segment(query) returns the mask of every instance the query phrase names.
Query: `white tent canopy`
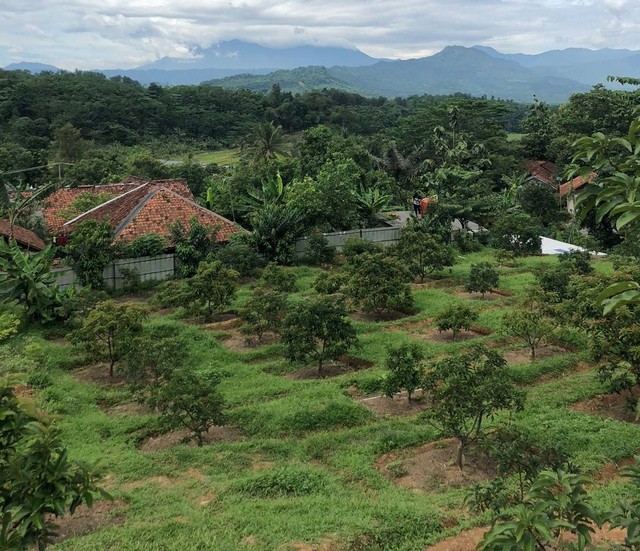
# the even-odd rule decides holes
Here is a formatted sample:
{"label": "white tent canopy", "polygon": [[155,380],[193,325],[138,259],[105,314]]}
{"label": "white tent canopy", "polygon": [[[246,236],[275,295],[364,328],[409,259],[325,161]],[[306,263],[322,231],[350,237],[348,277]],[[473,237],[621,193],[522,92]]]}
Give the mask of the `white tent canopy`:
{"label": "white tent canopy", "polygon": [[[543,255],[558,255],[567,252],[576,250],[579,251],[585,251],[586,249],[578,246],[541,236],[541,250]],[[592,254],[596,254],[599,256],[604,256],[604,253],[596,253],[592,252]]]}

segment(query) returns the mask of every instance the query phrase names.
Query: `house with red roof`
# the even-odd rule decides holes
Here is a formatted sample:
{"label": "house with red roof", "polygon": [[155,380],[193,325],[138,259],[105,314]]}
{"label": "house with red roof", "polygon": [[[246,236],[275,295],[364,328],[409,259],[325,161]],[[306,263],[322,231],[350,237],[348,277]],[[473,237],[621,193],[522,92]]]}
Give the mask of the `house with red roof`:
{"label": "house with red roof", "polygon": [[0,235],[7,243],[11,240],[15,240],[20,247],[31,252],[37,252],[43,250],[46,246],[45,242],[36,234],[32,231],[15,224],[12,225],[8,220],[0,220]]}
{"label": "house with red roof", "polygon": [[556,166],[553,162],[541,160],[535,160],[531,161],[524,162],[524,167],[528,174],[527,182],[532,180],[547,185],[556,189],[557,185],[555,179]]}
{"label": "house with red roof", "polygon": [[581,176],[577,176],[571,180],[560,185],[559,190],[560,197],[567,210],[571,215],[575,215],[576,211],[576,199],[584,187],[586,185],[594,180],[597,175],[593,171],[585,179]]}
{"label": "house with red roof", "polygon": [[[64,238],[70,235],[81,222],[88,220],[106,221],[113,227],[113,242],[127,243],[139,237],[152,233],[165,237],[170,244],[170,226],[180,221],[186,227],[193,217],[203,225],[216,229],[218,242],[225,242],[235,233],[243,231],[241,227],[227,219],[197,204],[185,181],[181,180],[161,180],[149,181],[133,178],[121,183],[60,189],[48,197],[42,212],[49,230],[55,238]],[[82,195],[87,193],[113,197],[69,220],[65,220],[65,211]]]}

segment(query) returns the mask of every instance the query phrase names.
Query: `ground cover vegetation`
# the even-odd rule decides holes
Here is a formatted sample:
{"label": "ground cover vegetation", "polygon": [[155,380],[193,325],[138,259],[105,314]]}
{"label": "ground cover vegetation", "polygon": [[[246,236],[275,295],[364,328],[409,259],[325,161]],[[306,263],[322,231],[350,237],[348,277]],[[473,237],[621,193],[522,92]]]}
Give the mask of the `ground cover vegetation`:
{"label": "ground cover vegetation", "polygon": [[[638,94],[597,88],[556,109],[537,102],[527,110],[509,102],[465,97],[374,99],[329,90],[302,94],[232,92],[205,86],[165,88],[85,73],[34,76],[2,71],[0,168],[15,168],[14,162],[74,162],[64,173],[64,183],[100,182],[131,173],[148,178],[184,177],[202,205],[239,222],[250,231],[221,246],[212,231],[194,221],[173,227],[171,240],[180,264],[179,277],[140,292],[140,279],[128,274],[128,292],[114,297],[102,288],[101,271],[117,255],[161,252],[167,244],[152,236],[123,251],[111,246],[106,225],[86,222],[62,249],[27,255],[11,237],[0,245],[0,417],[2,544],[13,549],[52,541],[58,549],[160,549],[170,545],[186,549],[417,549],[474,526],[482,529],[473,542],[484,549],[614,549],[607,536],[632,549],[637,543],[637,473],[633,456],[639,452],[638,398],[640,394],[637,215],[635,198],[638,124],[632,113]],[[580,202],[583,216],[571,222],[549,191],[521,176],[523,159],[556,160],[561,172],[602,171]],[[415,195],[430,199],[424,217],[411,219],[391,247],[354,238],[336,252],[321,233],[377,226]],[[18,194],[21,185],[44,184],[48,174],[38,171],[0,182],[0,208],[8,220],[41,231],[37,212],[49,186],[31,195]],[[614,252],[608,259],[575,252],[555,258],[539,257],[541,235],[564,237]],[[81,276],[82,289],[61,292],[50,277],[54,253],[65,255]],[[237,146],[238,160],[233,167],[201,166],[188,151]],[[300,235],[310,235],[302,259],[293,248]],[[187,154],[186,162],[174,166],[158,159]],[[629,485],[615,475],[620,465],[628,465]],[[522,140],[507,140],[522,118]],[[475,235],[474,223],[490,230]]]}

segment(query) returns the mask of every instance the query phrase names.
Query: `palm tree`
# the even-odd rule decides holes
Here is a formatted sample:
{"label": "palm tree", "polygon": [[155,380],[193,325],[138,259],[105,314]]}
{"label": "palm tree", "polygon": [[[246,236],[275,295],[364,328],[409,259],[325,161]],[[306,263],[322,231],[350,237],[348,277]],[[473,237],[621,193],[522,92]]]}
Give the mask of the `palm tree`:
{"label": "palm tree", "polygon": [[286,143],[282,127],[270,121],[266,121],[257,125],[253,134],[245,138],[243,146],[250,152],[255,162],[273,160],[278,156],[286,153]]}

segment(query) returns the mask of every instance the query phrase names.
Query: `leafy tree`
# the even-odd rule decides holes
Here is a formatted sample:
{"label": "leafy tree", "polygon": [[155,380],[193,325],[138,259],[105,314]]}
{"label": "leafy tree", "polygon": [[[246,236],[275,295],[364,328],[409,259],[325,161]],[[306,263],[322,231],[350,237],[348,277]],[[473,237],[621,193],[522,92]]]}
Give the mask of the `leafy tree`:
{"label": "leafy tree", "polygon": [[452,248],[439,242],[435,237],[425,232],[423,228],[420,224],[410,224],[401,230],[400,240],[398,244],[398,251],[405,262],[407,262],[412,273],[420,278],[420,282],[423,282],[426,276],[436,271],[440,271],[445,267],[452,266],[455,262],[453,250]]}
{"label": "leafy tree", "polygon": [[259,268],[263,266],[264,262],[258,253],[253,243],[250,235],[243,233],[235,233],[231,238],[227,244],[222,246],[216,254],[216,259],[221,261],[224,267],[237,271],[241,277],[247,277],[254,276]]}
{"label": "leafy tree", "polygon": [[170,429],[185,428],[192,432],[198,446],[202,446],[204,442],[204,436],[211,427],[224,424],[226,420],[224,413],[224,400],[218,389],[220,378],[217,374],[200,375],[190,371],[182,370],[175,372],[153,390],[151,402],[160,412],[162,424]]}
{"label": "leafy tree", "polygon": [[189,279],[185,297],[187,307],[203,315],[205,323],[210,321],[214,315],[230,305],[235,296],[237,285],[238,273],[233,270],[224,268],[219,260],[208,262],[201,262],[194,276]]}
{"label": "leafy tree", "polygon": [[295,258],[295,242],[303,233],[302,214],[297,210],[289,206],[269,204],[251,217],[251,222],[253,229],[253,237],[257,250],[269,261],[277,262],[281,264],[290,264]]}
{"label": "leafy tree", "polygon": [[519,410],[523,407],[524,395],[514,385],[506,368],[506,361],[495,351],[480,346],[467,353],[451,355],[435,363],[428,368],[423,383],[423,390],[427,398],[434,406],[424,413],[426,421],[445,433],[454,436],[458,441],[457,465],[462,470],[464,453],[468,446],[483,435],[483,420],[492,418],[499,410]]}
{"label": "leafy tree", "polygon": [[487,292],[491,292],[493,289],[498,287],[499,281],[499,274],[492,264],[485,262],[472,265],[467,279],[466,287],[465,287],[468,292],[477,292],[481,293],[483,298]]}
{"label": "leafy tree", "polygon": [[246,141],[251,144],[247,148],[255,162],[272,160],[285,153],[287,149],[282,127],[273,123],[272,121],[266,121],[256,125],[253,136],[247,136]]}
{"label": "leafy tree", "polygon": [[516,192],[516,199],[523,211],[545,227],[548,227],[561,221],[566,218],[566,212],[561,208],[559,195],[556,189],[546,184],[531,180],[522,185]]}
{"label": "leafy tree", "polygon": [[462,330],[469,331],[472,325],[478,318],[478,314],[474,311],[466,306],[460,304],[450,306],[438,314],[435,319],[439,332],[452,330],[452,340],[455,340],[458,334]]}
{"label": "leafy tree", "polygon": [[404,266],[398,263],[396,259],[384,253],[375,253],[373,254],[362,254],[357,256],[346,265],[346,272],[349,278],[345,291],[352,302],[365,312],[369,312],[379,317],[393,309],[408,310],[413,304],[413,297],[410,289],[406,282],[409,278],[408,272]]}
{"label": "leafy tree", "polygon": [[527,134],[523,137],[522,144],[529,157],[535,159],[549,159],[551,137],[551,110],[547,104],[534,97],[534,103],[530,106],[528,116],[522,121],[522,130]]}
{"label": "leafy tree", "polygon": [[306,242],[306,246],[303,259],[306,264],[313,266],[318,266],[324,264],[332,264],[335,260],[336,251],[335,247],[331,246],[326,238],[321,232],[313,232],[308,238]]}
{"label": "leafy tree", "polygon": [[354,192],[354,197],[361,221],[365,227],[375,227],[381,224],[381,218],[383,214],[398,209],[392,204],[393,196],[384,192],[377,188],[366,188],[361,187]]}
{"label": "leafy tree", "polygon": [[56,153],[56,158],[61,161],[68,162],[73,162],[82,158],[87,146],[86,142],[82,139],[80,131],[70,123],[68,123],[57,129],[54,134],[54,145]]}
{"label": "leafy tree", "polygon": [[377,242],[364,240],[359,238],[347,238],[343,245],[342,252],[348,264],[353,264],[357,257],[364,254],[371,254],[382,253],[384,250],[383,246]]}
{"label": "leafy tree", "polygon": [[15,241],[8,244],[0,238],[0,297],[4,303],[10,303],[16,301],[25,306],[27,317],[32,320],[51,320],[55,314],[55,308],[60,305],[62,297],[54,284],[55,278],[51,271],[52,260],[55,252],[50,245],[34,255],[22,251]]}
{"label": "leafy tree", "polygon": [[320,376],[324,376],[323,367],[326,361],[336,359],[358,344],[356,332],[347,316],[347,310],[343,302],[327,295],[313,299],[308,299],[303,303],[294,307],[284,320],[281,335],[281,339],[285,346],[285,356],[290,362],[314,360],[318,366],[318,372]]}
{"label": "leafy tree", "polygon": [[246,333],[255,334],[258,338],[258,342],[262,342],[263,335],[267,332],[279,333],[283,321],[288,309],[288,305],[287,296],[282,292],[266,287],[258,286],[253,289],[251,296],[239,311],[239,317],[243,320],[244,324],[241,330]]}
{"label": "leafy tree", "polygon": [[384,380],[384,393],[391,398],[403,389],[407,391],[408,400],[410,403],[414,391],[420,386],[424,372],[424,361],[425,357],[422,348],[416,344],[404,344],[395,348],[389,347],[385,364],[387,371]]}
{"label": "leafy tree", "polygon": [[65,249],[70,263],[74,269],[79,280],[84,285],[89,285],[96,290],[104,286],[103,271],[113,260],[114,252],[112,244],[113,238],[113,229],[108,222],[93,220],[86,220],[77,225],[67,244]]}
{"label": "leafy tree", "polygon": [[502,323],[502,330],[505,335],[518,338],[525,341],[531,352],[531,359],[536,360],[536,351],[543,342],[550,337],[557,325],[551,319],[541,315],[540,312],[522,309],[518,309],[504,315]]}
{"label": "leafy tree", "polygon": [[572,250],[573,251],[564,252],[557,256],[560,264],[567,267],[572,274],[585,275],[593,273],[594,269],[591,262],[591,255],[588,251]]}
{"label": "leafy tree", "polygon": [[282,293],[292,293],[297,290],[296,277],[294,272],[281,267],[271,261],[262,271],[257,285]]}
{"label": "leafy tree", "polygon": [[[591,542],[594,526],[601,523],[599,516],[591,504],[591,499],[584,486],[593,482],[579,474],[567,473],[560,469],[556,471],[542,471],[533,482],[522,503],[518,504],[509,520],[496,523],[485,535],[477,549],[484,551],[497,551],[507,549],[527,549],[545,551],[560,549],[584,550]],[[576,543],[567,543],[566,535],[576,537]]]}
{"label": "leafy tree", "polygon": [[25,407],[16,397],[14,388],[8,378],[1,378],[0,383],[0,549],[30,549],[35,546],[42,551],[55,533],[52,518],[74,513],[81,504],[92,505],[94,497],[106,494],[97,487],[98,475],[82,463],[70,461],[67,450],[62,443],[59,430],[55,428],[47,418]]}
{"label": "leafy tree", "polygon": [[342,291],[343,287],[348,283],[348,276],[341,270],[335,270],[323,271],[315,278],[313,287],[318,293],[322,294],[333,295]]}
{"label": "leafy tree", "polygon": [[541,250],[541,236],[543,232],[543,228],[530,216],[524,213],[518,212],[512,212],[503,215],[496,219],[490,230],[490,241],[492,246],[496,248],[511,251],[520,256],[539,254]]}
{"label": "leafy tree", "polygon": [[93,361],[105,361],[109,363],[109,376],[113,377],[115,364],[126,358],[134,350],[136,337],[142,333],[144,320],[149,316],[147,310],[139,305],[126,303],[118,303],[112,300],[107,300],[97,304],[82,321],[82,325],[73,335],[75,342],[82,347]]}
{"label": "leafy tree", "polygon": [[179,220],[170,227],[172,239],[179,262],[179,274],[183,277],[190,277],[195,274],[201,262],[206,259],[209,255],[215,252],[217,247],[217,229],[206,226],[202,224],[194,217],[189,222],[189,227],[185,228]]}

